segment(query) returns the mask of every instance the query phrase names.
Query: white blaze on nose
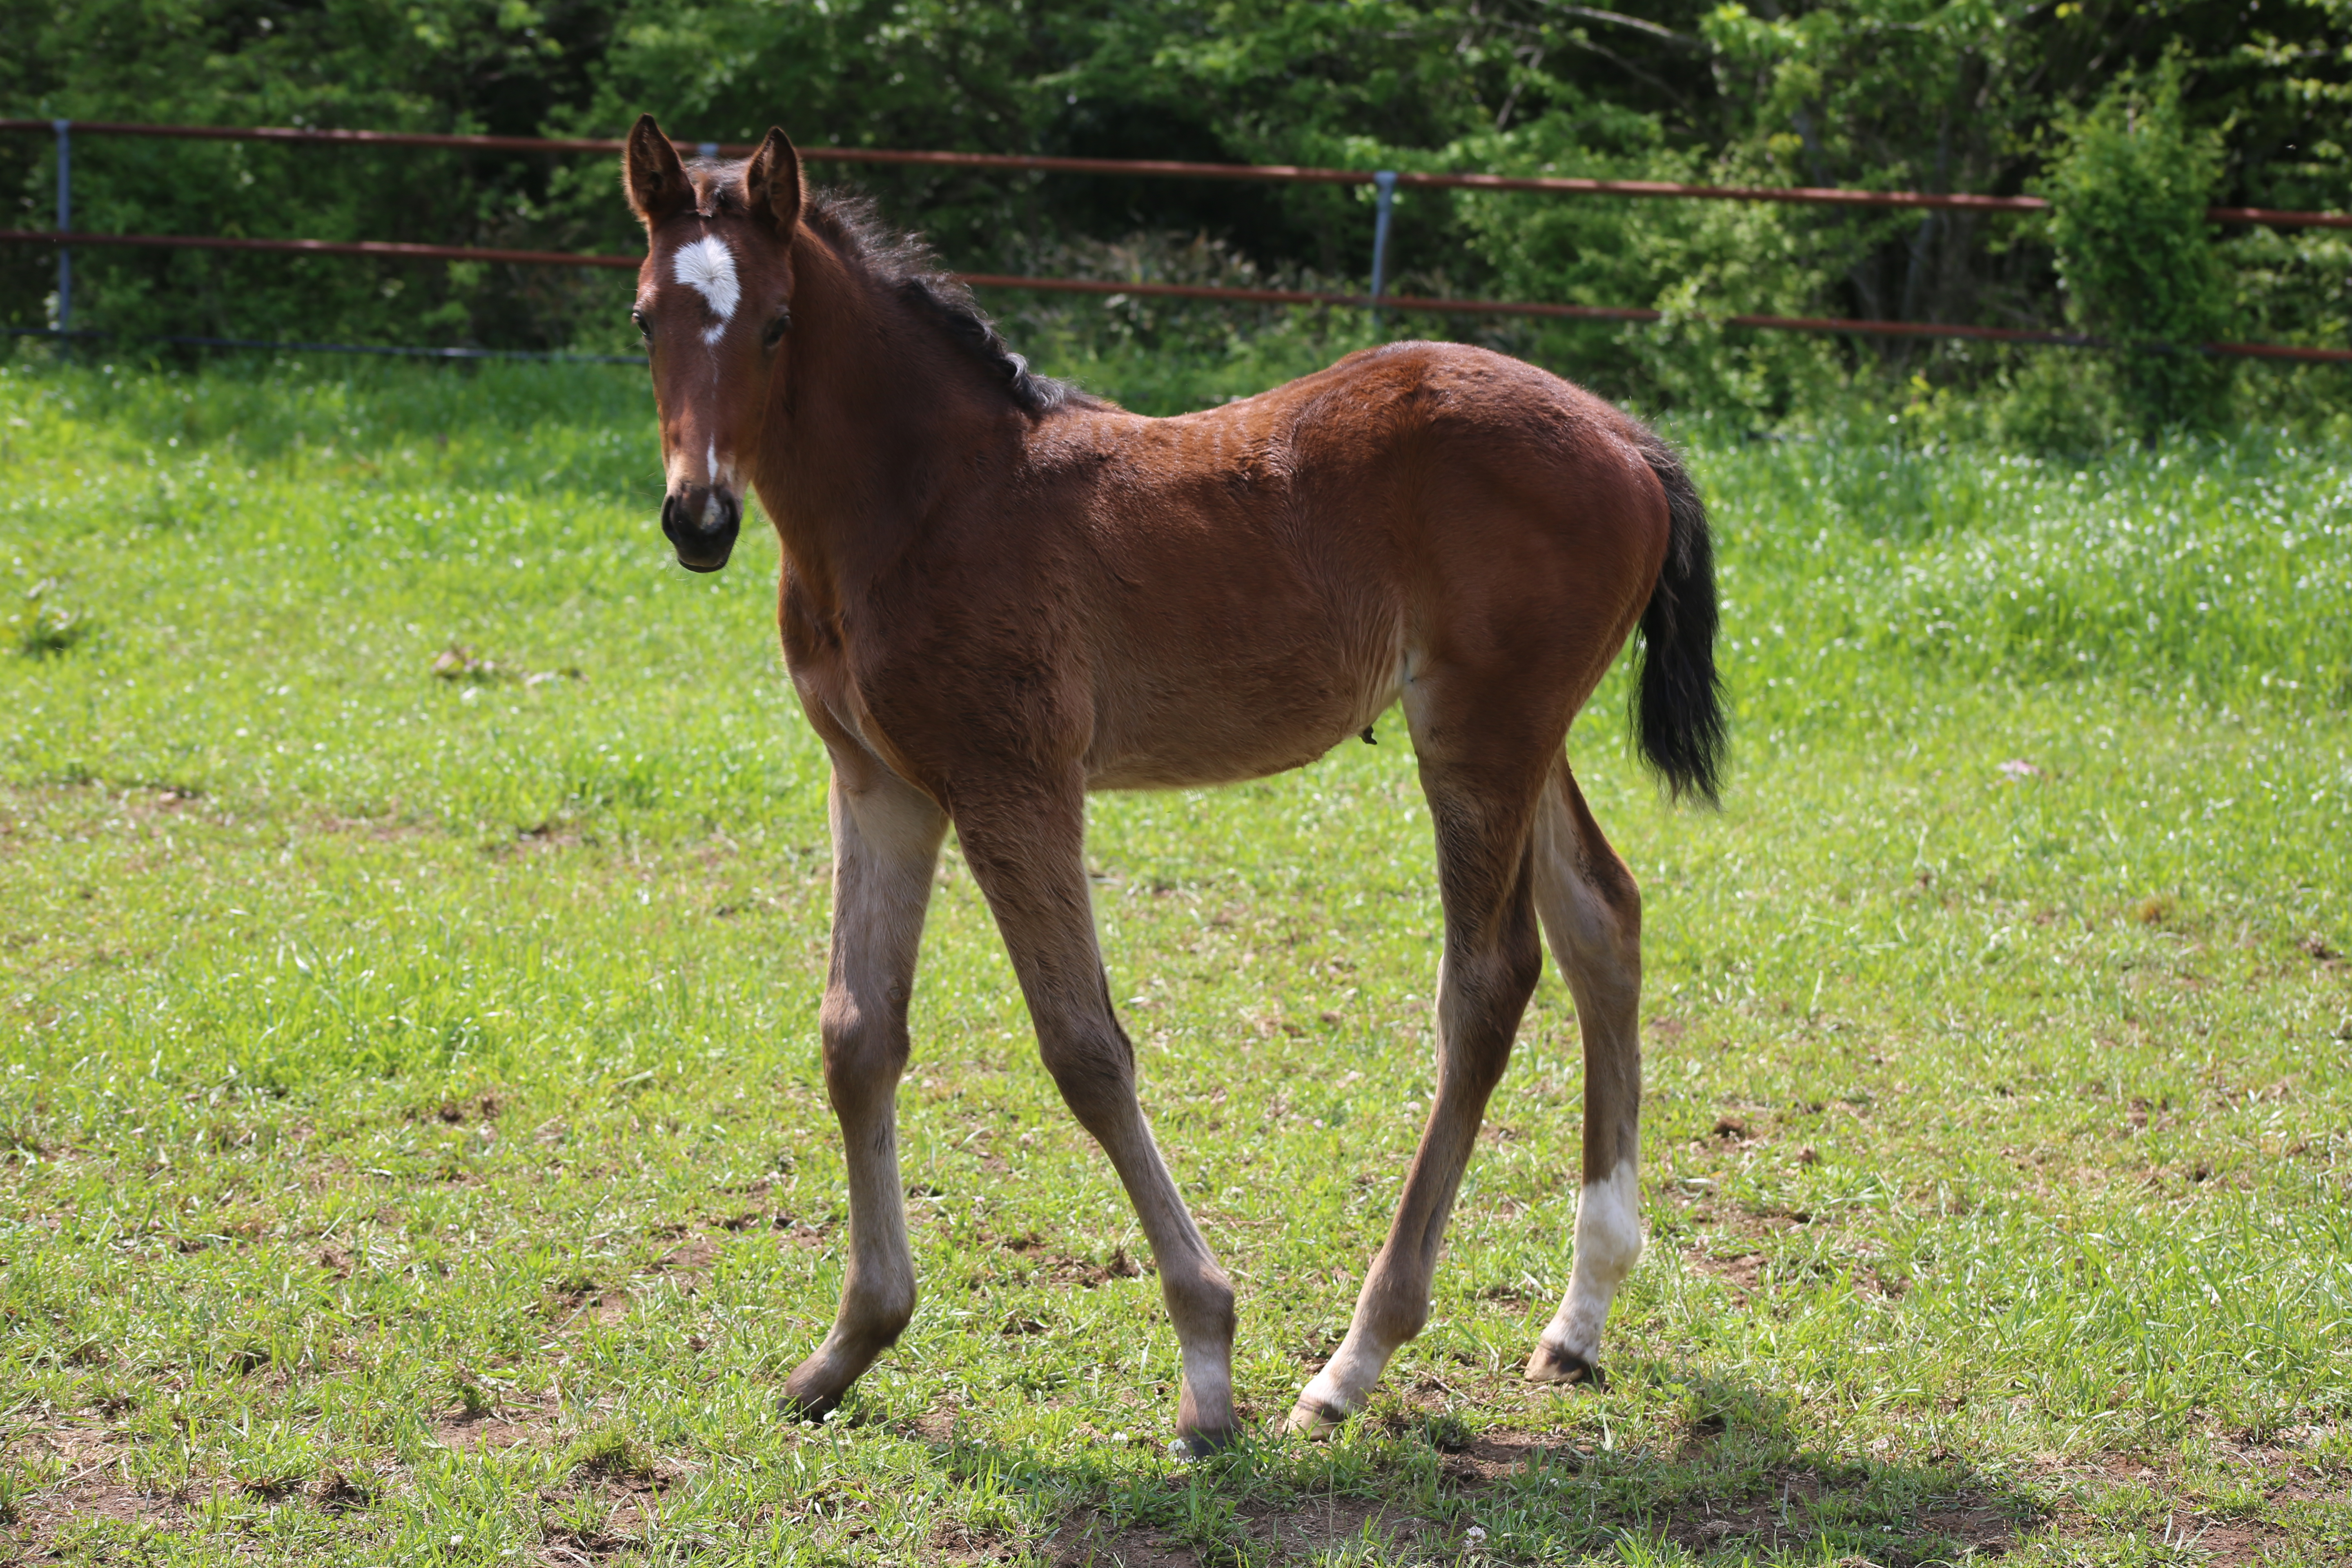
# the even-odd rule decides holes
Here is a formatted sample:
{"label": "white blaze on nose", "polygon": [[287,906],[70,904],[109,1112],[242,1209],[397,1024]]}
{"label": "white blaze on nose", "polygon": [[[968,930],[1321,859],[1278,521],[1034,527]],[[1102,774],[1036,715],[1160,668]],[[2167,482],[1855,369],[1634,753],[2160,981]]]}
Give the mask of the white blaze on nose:
{"label": "white blaze on nose", "polygon": [[732,253],[718,236],[706,236],[695,243],[680,247],[673,256],[672,272],[675,282],[697,289],[718,321],[702,334],[706,343],[715,343],[725,330],[740,300],[740,291]]}

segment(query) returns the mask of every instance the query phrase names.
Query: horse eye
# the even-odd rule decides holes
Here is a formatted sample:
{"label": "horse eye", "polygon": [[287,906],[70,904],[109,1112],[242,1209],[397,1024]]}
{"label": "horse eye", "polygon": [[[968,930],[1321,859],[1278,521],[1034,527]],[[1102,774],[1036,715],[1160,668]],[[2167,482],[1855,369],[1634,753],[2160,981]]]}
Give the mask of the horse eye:
{"label": "horse eye", "polygon": [[646,319],[641,310],[632,309],[629,319],[642,336],[649,335]]}
{"label": "horse eye", "polygon": [[791,318],[788,310],[780,313],[769,322],[764,330],[762,337],[763,346],[773,349],[791,326]]}

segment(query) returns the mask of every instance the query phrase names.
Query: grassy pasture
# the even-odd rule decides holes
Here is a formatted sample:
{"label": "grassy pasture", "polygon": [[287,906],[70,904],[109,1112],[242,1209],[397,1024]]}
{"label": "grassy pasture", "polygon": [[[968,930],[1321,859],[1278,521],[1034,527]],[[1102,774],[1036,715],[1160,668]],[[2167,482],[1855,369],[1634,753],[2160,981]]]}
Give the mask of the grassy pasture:
{"label": "grassy pasture", "polygon": [[[2352,482],[2343,454],[2247,439],[2067,464],[1905,447],[1899,428],[1776,443],[1683,428],[1719,525],[1738,762],[1723,814],[1668,810],[1625,754],[1614,681],[1570,741],[1585,790],[1646,888],[1650,1249],[1616,1310],[1608,1391],[1529,1392],[1516,1373],[1565,1283],[1580,1106],[1574,1018],[1556,974],[1541,986],[1454,1221],[1434,1316],[1371,1411],[1327,1446],[1265,1442],[1197,1467],[1170,1460],[1175,1353],[1124,1197],[1056,1101],[984,909],[951,853],[932,910],[901,1120],[923,1304],[908,1336],[825,1427],[783,1426],[772,1396],[831,1316],[845,1204],[814,1045],[827,903],[822,762],[773,653],[772,542],[708,580],[677,570],[658,536],[648,396],[625,370],[286,368],[200,376],[16,368],[0,396],[0,1562],[1409,1563],[2343,1563],[2352,1553]],[[1106,952],[1169,1159],[1244,1294],[1237,1380],[1246,1413],[1272,1421],[1341,1330],[1430,1091],[1436,897],[1408,740],[1396,721],[1295,775],[1213,793],[1099,798],[1091,848]]]}

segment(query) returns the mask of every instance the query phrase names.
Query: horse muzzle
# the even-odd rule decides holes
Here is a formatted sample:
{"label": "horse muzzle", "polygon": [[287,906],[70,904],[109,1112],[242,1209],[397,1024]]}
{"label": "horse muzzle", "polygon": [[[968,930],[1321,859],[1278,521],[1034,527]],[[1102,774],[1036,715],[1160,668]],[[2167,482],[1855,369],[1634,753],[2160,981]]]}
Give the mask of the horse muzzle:
{"label": "horse muzzle", "polygon": [[680,564],[698,573],[718,572],[727,564],[739,531],[742,504],[735,495],[711,486],[691,485],[667,494],[661,511],[662,526]]}

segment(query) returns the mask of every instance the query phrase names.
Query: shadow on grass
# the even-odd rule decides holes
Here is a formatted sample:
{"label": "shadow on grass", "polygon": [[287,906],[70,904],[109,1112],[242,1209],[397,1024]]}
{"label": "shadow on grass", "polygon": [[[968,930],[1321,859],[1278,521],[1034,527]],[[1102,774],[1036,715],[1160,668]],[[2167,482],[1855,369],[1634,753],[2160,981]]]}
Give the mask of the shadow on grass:
{"label": "shadow on grass", "polygon": [[1360,1564],[1553,1561],[1591,1553],[1639,1563],[1840,1562],[1916,1568],[2001,1556],[2038,1518],[2037,1504],[1952,1455],[1884,1460],[1831,1453],[1787,1400],[1741,1381],[1676,1377],[1660,1376],[1683,1390],[1681,1428],[1672,1443],[1612,1441],[1607,1435],[1517,1429],[1500,1417],[1480,1428],[1475,1405],[1433,1411],[1389,1400],[1326,1445],[1255,1437],[1202,1463],[1137,1463],[1131,1450],[1103,1447],[1064,1458],[950,1434],[929,1442],[945,1480],[963,1491],[1025,1494],[1052,1528],[1029,1541],[953,1531],[931,1544],[947,1560],[982,1560],[1025,1549],[1059,1568],[1211,1568],[1302,1561]]}

